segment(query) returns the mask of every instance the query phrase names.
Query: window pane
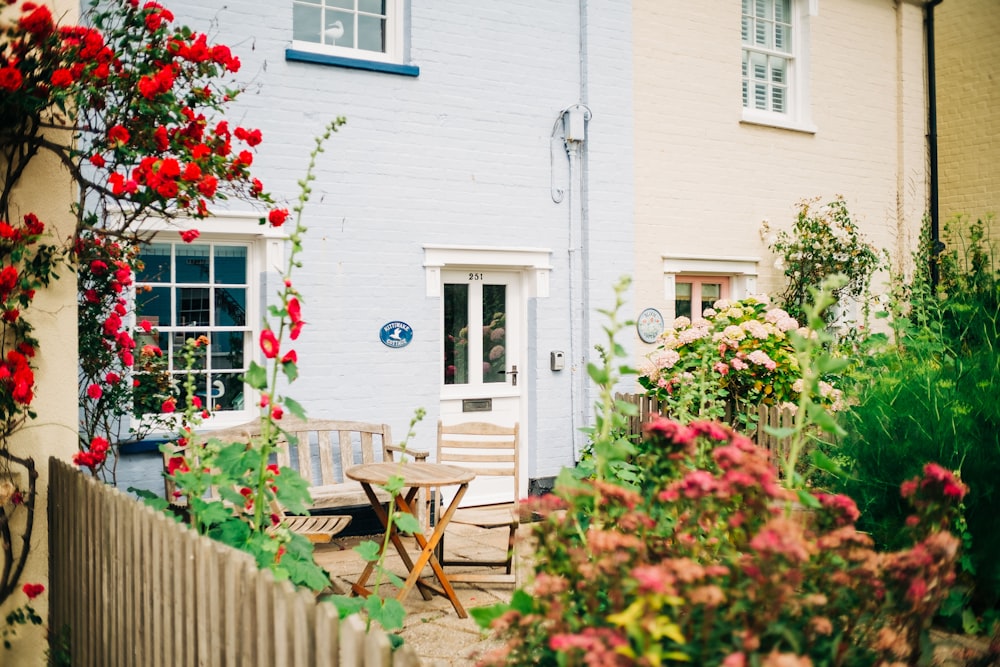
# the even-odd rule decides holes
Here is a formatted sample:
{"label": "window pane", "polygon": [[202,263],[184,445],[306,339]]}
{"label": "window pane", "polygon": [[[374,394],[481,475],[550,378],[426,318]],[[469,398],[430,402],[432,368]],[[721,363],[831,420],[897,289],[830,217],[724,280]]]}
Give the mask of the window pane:
{"label": "window pane", "polygon": [[506,332],[505,327],[506,305],[506,285],[483,285],[483,383],[489,383],[506,382]]}
{"label": "window pane", "polygon": [[211,335],[211,369],[216,370],[245,370],[244,360],[245,340],[246,332],[216,332]]}
{"label": "window pane", "polygon": [[242,246],[215,246],[214,252],[215,256],[215,282],[223,284],[247,284],[247,248]]}
{"label": "window pane", "polygon": [[211,391],[208,404],[212,411],[240,410],[244,409],[244,385],[237,373],[213,373]]}
{"label": "window pane", "polygon": [[177,296],[178,322],[179,326],[195,326],[199,325],[206,326],[210,325],[210,293],[208,288],[179,288]]}
{"label": "window pane", "polygon": [[355,0],[326,0],[325,3],[327,7],[337,8],[342,9],[354,11],[355,7]]}
{"label": "window pane", "polygon": [[675,289],[675,317],[691,317],[691,301],[692,283],[677,282]]}
{"label": "window pane", "polygon": [[320,27],[322,26],[322,11],[318,5],[296,2],[293,6],[293,40],[321,43]]}
{"label": "window pane", "polygon": [[385,20],[381,18],[361,15],[358,18],[358,39],[357,48],[364,50],[373,51],[382,53],[385,52],[385,42],[384,38],[385,30]]}
{"label": "window pane", "polygon": [[444,329],[445,333],[444,352],[444,384],[468,384],[468,308],[469,288],[467,284],[444,284]]}
{"label": "window pane", "polygon": [[148,320],[154,327],[165,326],[171,326],[173,322],[171,315],[171,301],[170,297],[171,291],[169,287],[153,287],[146,291],[140,292],[137,288],[136,301],[136,315],[137,321]]}
{"label": "window pane", "polygon": [[215,326],[246,326],[246,288],[216,288],[215,293]]}
{"label": "window pane", "polygon": [[777,51],[790,52],[790,26],[779,24],[775,26],[775,42],[774,46]]}
{"label": "window pane", "polygon": [[774,4],[775,6],[775,13],[774,17],[776,22],[790,23],[791,19],[791,5],[790,7],[791,0],[776,0]]}
{"label": "window pane", "polygon": [[355,14],[352,12],[346,12],[334,10],[330,10],[326,12],[324,32],[324,43],[327,44],[355,48]]}
{"label": "window pane", "polygon": [[209,245],[188,245],[175,246],[176,277],[175,281],[179,283],[209,283],[210,274]]}
{"label": "window pane", "polygon": [[385,0],[359,0],[359,11],[384,16],[386,12],[385,9]]}
{"label": "window pane", "polygon": [[169,282],[171,278],[170,273],[171,246],[167,244],[161,244],[153,243],[141,251],[140,256],[144,266],[142,270],[136,272],[136,282]]}
{"label": "window pane", "polygon": [[721,298],[721,294],[722,284],[705,283],[701,283],[701,312],[709,308],[712,308],[715,302]]}

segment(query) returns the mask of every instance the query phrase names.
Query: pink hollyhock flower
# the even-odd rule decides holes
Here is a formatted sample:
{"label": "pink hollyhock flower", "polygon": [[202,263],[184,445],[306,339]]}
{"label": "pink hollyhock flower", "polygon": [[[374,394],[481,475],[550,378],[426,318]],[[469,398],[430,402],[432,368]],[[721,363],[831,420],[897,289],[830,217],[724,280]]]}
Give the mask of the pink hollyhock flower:
{"label": "pink hollyhock flower", "polygon": [[295,350],[291,350],[285,354],[281,359],[281,363],[285,364],[288,363],[297,363],[297,354]]}
{"label": "pink hollyhock flower", "polygon": [[260,335],[259,344],[266,358],[271,359],[275,358],[278,354],[279,350],[279,344],[275,335],[271,329],[264,329]]}

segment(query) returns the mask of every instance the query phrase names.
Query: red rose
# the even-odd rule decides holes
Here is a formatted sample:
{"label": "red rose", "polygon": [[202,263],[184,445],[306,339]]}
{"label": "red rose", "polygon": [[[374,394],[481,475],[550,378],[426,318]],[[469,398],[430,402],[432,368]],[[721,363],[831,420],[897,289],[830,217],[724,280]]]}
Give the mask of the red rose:
{"label": "red rose", "polygon": [[56,70],[52,73],[50,81],[52,85],[57,88],[64,88],[68,87],[74,83],[74,79],[69,69],[61,68]]}
{"label": "red rose", "polygon": [[41,584],[35,584],[27,583],[21,588],[24,593],[30,600],[34,599],[43,593],[45,589],[45,586]]}
{"label": "red rose", "polygon": [[127,129],[120,125],[116,125],[108,130],[108,139],[111,144],[127,144],[130,138],[130,134]]}
{"label": "red rose", "polygon": [[21,87],[23,79],[21,72],[17,68],[9,67],[0,67],[0,89],[13,92]]}
{"label": "red rose", "polygon": [[93,383],[87,387],[87,393],[90,398],[94,400],[99,400],[103,394],[102,388],[96,383]]}
{"label": "red rose", "polygon": [[176,402],[174,398],[170,398],[162,403],[161,408],[161,413],[166,414],[174,413],[176,410]]}
{"label": "red rose", "polygon": [[186,243],[190,243],[197,239],[200,235],[200,232],[196,229],[192,229],[179,232],[182,239]]}
{"label": "red rose", "polygon": [[98,168],[102,168],[105,166],[106,162],[102,155],[95,153],[89,159],[91,164]]}
{"label": "red rose", "polygon": [[150,321],[144,319],[144,320],[140,321],[138,326],[146,333],[149,333],[152,329],[152,325]]}
{"label": "red rose", "polygon": [[289,213],[287,209],[275,209],[270,211],[268,218],[269,221],[272,226],[279,227],[284,224],[288,217]]}

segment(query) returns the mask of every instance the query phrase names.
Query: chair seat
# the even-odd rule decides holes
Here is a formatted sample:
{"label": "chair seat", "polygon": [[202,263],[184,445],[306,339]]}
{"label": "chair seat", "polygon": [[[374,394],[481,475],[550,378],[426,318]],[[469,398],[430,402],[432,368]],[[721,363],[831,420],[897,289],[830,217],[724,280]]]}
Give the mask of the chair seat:
{"label": "chair seat", "polygon": [[286,516],[284,518],[290,531],[306,536],[312,543],[327,543],[331,541],[333,536],[343,531],[352,521],[352,517],[348,515],[310,516]]}
{"label": "chair seat", "polygon": [[483,528],[493,528],[518,524],[518,515],[514,508],[505,506],[506,507],[478,507],[457,509],[450,522],[466,525],[472,525]]}

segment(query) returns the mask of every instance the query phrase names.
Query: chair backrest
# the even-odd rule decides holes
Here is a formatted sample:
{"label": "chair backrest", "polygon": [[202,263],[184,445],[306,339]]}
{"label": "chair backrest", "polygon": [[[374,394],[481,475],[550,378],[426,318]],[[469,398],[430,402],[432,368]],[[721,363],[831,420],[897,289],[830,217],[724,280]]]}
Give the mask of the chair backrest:
{"label": "chair backrest", "polygon": [[516,504],[519,499],[519,427],[517,423],[509,427],[483,422],[469,422],[445,426],[440,420],[438,426],[437,463],[456,465],[474,470],[477,476],[470,487],[470,491],[485,478],[500,478],[509,477],[513,492],[512,500]]}
{"label": "chair backrest", "polygon": [[[338,420],[301,420],[287,415],[279,424],[284,432],[292,435],[298,440],[293,452],[283,432],[277,443],[276,462],[279,466],[287,466],[297,469],[310,486],[333,485],[345,482],[343,471],[356,464],[393,460],[393,452],[400,449],[392,445],[390,425]],[[223,442],[248,441],[261,435],[261,424],[259,419],[236,427],[198,434],[203,440],[217,439]],[[167,494],[169,498],[173,491],[171,481],[167,478]],[[165,464],[170,454],[164,454]],[[315,468],[317,461],[319,470],[317,476]]]}

